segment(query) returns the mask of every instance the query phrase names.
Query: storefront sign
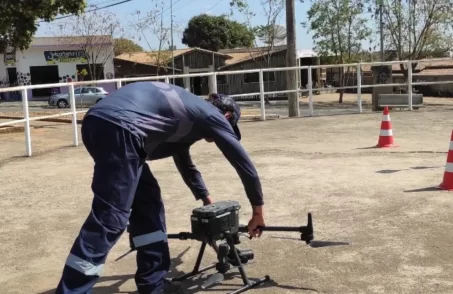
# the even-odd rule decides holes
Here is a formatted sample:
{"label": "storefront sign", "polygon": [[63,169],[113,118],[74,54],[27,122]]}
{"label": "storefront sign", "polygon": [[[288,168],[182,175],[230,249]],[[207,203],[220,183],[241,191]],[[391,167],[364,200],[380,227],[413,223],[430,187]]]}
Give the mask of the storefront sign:
{"label": "storefront sign", "polygon": [[47,64],[66,63],[86,63],[87,61],[86,55],[85,51],[81,50],[63,50],[61,51],[44,51],[44,53],[45,59]]}
{"label": "storefront sign", "polygon": [[6,66],[14,66],[16,61],[16,56],[15,52],[4,53],[4,62]]}

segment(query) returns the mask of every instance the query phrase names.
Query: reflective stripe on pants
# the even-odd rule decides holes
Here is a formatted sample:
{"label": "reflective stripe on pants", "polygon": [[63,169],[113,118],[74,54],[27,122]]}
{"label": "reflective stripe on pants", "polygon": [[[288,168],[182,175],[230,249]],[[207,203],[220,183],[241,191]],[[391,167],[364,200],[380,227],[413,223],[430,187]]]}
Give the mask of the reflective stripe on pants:
{"label": "reflective stripe on pants", "polygon": [[166,232],[165,209],[162,201],[160,188],[148,165],[144,165],[140,180],[137,188],[130,218],[129,233],[133,243],[137,251],[137,270],[135,279],[139,293],[152,293],[159,290],[163,287],[163,281],[169,271],[170,265],[170,256]]}
{"label": "reflective stripe on pants", "polygon": [[99,275],[108,254],[126,228],[135,194],[142,172],[146,156],[143,150],[143,142],[131,133],[115,125],[96,117],[88,116],[83,120],[82,131],[82,137],[85,147],[95,162],[92,184],[92,188],[94,195],[91,211],[81,228],[80,232],[73,244],[63,270],[62,276],[55,293],[72,294],[89,293],[99,278]]}

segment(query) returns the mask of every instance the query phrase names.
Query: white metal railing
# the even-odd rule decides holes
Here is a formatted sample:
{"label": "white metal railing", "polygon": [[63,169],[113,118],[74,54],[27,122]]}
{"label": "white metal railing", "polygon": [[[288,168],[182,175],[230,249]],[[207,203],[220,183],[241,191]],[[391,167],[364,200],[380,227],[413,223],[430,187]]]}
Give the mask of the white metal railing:
{"label": "white metal railing", "polygon": [[[117,89],[121,87],[123,82],[130,82],[160,80],[164,79],[166,83],[170,83],[170,79],[207,76],[211,78],[211,89],[217,89],[217,81],[216,77],[219,75],[227,75],[251,73],[259,73],[259,92],[254,93],[234,94],[228,96],[235,97],[260,96],[260,101],[261,119],[266,121],[265,99],[265,95],[300,92],[308,90],[309,96],[308,102],[310,116],[314,116],[313,97],[313,91],[321,91],[343,89],[357,89],[357,113],[363,113],[361,92],[362,88],[408,86],[408,102],[409,110],[412,110],[412,87],[415,85],[423,85],[446,84],[453,83],[453,81],[412,82],[412,69],[411,64],[416,63],[439,61],[443,61],[446,59],[431,59],[429,60],[415,60],[353,63],[349,64],[339,64],[319,65],[288,67],[241,70],[202,73],[169,75],[165,76],[154,76],[110,79],[106,80],[86,81],[37,85],[21,86],[6,88],[0,88],[0,92],[21,91],[22,95],[24,118],[7,122],[0,123],[0,127],[22,123],[24,123],[26,148],[26,155],[31,157],[32,151],[30,129],[30,121],[72,115],[73,145],[79,146],[77,119],[77,114],[86,112],[88,110],[76,111],[74,92],[74,86],[93,84],[102,84],[116,82]],[[68,85],[70,99],[71,111],[52,115],[31,118],[29,113],[28,98],[28,90],[37,89],[59,87],[63,87]],[[365,65],[391,65],[394,64],[405,64],[408,71],[408,79],[407,83],[374,84],[368,85],[362,85],[361,67]],[[355,68],[357,75],[357,79],[356,86],[333,87],[327,88],[313,88],[312,81],[312,69],[323,68],[337,68],[340,67],[351,67]],[[308,76],[308,89],[294,89],[279,91],[265,91],[264,82],[264,72],[268,72],[296,70],[301,70],[306,68]]]}

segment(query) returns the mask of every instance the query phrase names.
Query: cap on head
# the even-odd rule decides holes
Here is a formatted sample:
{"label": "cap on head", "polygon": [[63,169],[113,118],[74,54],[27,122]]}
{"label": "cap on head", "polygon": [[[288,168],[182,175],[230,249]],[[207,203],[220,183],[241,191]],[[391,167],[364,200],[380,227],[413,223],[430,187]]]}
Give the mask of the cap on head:
{"label": "cap on head", "polygon": [[239,140],[241,139],[241,135],[237,124],[239,120],[241,115],[241,111],[239,106],[234,100],[234,99],[223,94],[211,93],[208,98],[208,101],[222,111],[224,114],[229,111],[232,113],[231,117],[228,119],[233,129]]}

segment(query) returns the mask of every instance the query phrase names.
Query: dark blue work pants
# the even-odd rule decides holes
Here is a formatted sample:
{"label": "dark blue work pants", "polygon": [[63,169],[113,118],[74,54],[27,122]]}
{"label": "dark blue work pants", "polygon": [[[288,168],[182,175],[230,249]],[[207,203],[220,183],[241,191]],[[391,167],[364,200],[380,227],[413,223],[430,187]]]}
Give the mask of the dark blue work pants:
{"label": "dark blue work pants", "polygon": [[146,155],[143,148],[144,144],[143,140],[122,128],[96,117],[88,116],[83,120],[82,131],[82,136],[85,146],[95,163],[92,185],[94,196],[91,211],[84,223],[70,251],[56,293],[69,293],[74,294],[91,293],[92,288],[98,280],[108,254],[126,228],[128,221],[130,222],[130,235],[137,250],[137,268],[135,279],[139,294],[157,293],[163,286],[164,278],[169,270],[170,262],[169,250],[167,241],[164,209],[159,186],[145,161]]}

